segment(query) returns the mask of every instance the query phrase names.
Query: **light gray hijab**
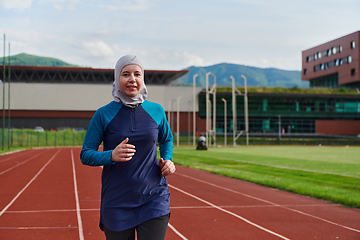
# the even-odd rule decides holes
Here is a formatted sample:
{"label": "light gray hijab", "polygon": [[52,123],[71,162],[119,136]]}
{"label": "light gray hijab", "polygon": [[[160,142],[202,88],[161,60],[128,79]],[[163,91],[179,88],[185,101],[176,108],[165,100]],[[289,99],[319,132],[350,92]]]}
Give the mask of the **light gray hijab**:
{"label": "light gray hijab", "polygon": [[137,95],[133,97],[131,97],[125,94],[122,88],[121,88],[119,80],[121,72],[124,67],[128,65],[137,65],[142,69],[143,77],[144,75],[144,69],[142,64],[138,57],[134,55],[126,55],[118,59],[115,66],[114,73],[114,80],[113,84],[112,93],[113,96],[115,101],[121,103],[126,106],[133,108],[144,102],[147,96],[147,89],[145,85],[145,82],[143,81],[142,87]]}

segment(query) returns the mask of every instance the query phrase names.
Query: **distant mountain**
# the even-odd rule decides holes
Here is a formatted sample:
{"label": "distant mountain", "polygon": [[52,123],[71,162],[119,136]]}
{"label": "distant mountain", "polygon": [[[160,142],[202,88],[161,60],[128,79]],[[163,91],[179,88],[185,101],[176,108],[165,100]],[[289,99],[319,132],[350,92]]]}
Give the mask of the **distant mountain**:
{"label": "distant mountain", "polygon": [[[216,76],[216,82],[217,86],[232,86],[232,81],[229,76],[234,76],[236,86],[244,86],[244,81],[241,75],[247,76],[247,85],[250,87],[283,87],[287,88],[291,87],[308,88],[310,83],[301,80],[301,71],[291,71],[272,68],[260,68],[241,65],[224,63],[214,65],[205,67],[198,67],[192,66],[186,69],[190,72],[170,83],[173,85],[192,86],[193,82],[193,77],[196,73],[200,75],[196,78],[196,85],[206,88],[206,73],[211,72]],[[210,74],[209,79],[209,85],[213,85],[213,78]]]}
{"label": "distant mountain", "polygon": [[[54,58],[44,57],[32,55],[24,53],[21,53],[21,54],[10,56],[10,60],[11,66],[43,66],[64,67],[79,67],[79,66],[67,63],[58,59]],[[8,56],[5,56],[5,65],[8,65]],[[3,57],[1,57],[0,60],[0,65],[3,65]]]}
{"label": "distant mountain", "polygon": [[[199,75],[196,79],[196,85],[205,88],[206,86],[206,73],[211,72],[216,76],[217,86],[231,86],[232,82],[230,76],[234,77],[236,82],[236,86],[243,86],[243,80],[241,77],[242,73],[247,79],[247,85],[250,87],[255,87],[259,86],[264,87],[282,87],[289,88],[297,86],[300,88],[308,88],[309,84],[308,81],[301,81],[301,71],[291,71],[272,68],[260,68],[234,64],[224,63],[214,65],[205,67],[198,67],[192,66],[188,68],[189,73],[177,79],[170,84],[172,85],[179,86],[192,86],[193,82],[193,75],[197,74]],[[10,56],[12,66],[42,66],[65,67],[81,67],[77,65],[70,64],[55,58],[44,57],[21,53],[21,54]],[[213,85],[213,80],[212,76],[209,76],[209,84]],[[5,60],[5,64],[8,65],[8,58],[6,55]],[[0,65],[3,65],[3,59],[1,56],[0,61]]]}

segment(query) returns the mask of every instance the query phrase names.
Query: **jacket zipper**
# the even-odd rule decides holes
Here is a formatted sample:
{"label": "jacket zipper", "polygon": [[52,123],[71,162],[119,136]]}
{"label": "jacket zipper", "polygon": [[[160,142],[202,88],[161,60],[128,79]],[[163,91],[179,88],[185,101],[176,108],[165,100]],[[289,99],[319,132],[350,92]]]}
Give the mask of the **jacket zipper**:
{"label": "jacket zipper", "polygon": [[131,117],[132,125],[131,123],[132,127],[132,130],[135,130],[136,129],[135,120],[135,108],[131,108]]}

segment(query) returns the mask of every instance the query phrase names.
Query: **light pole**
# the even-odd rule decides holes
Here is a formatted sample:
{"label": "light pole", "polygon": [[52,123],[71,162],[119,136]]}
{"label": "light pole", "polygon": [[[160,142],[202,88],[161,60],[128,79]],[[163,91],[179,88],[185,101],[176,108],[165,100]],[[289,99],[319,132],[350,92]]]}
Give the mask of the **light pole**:
{"label": "light pole", "polygon": [[177,147],[179,147],[179,136],[180,138],[179,129],[179,123],[180,119],[179,116],[180,100],[182,97],[183,96],[179,96],[177,99]]}
{"label": "light pole", "polygon": [[236,145],[236,141],[237,137],[236,138],[237,126],[237,122],[236,107],[236,103],[235,86],[235,80],[233,76],[230,76],[230,77],[232,80],[232,104],[233,122],[233,147],[237,146]]}
{"label": "light pole", "polygon": [[[212,129],[214,129],[211,131],[214,141],[214,146],[216,146],[216,77],[213,73],[209,72],[206,75],[206,139],[208,139],[208,132],[210,132],[209,125],[209,119],[210,117],[208,116],[209,110],[208,112],[209,106],[208,107],[209,98],[209,94],[212,93],[213,95],[213,125]],[[214,79],[214,83],[212,88],[209,91],[209,75],[212,75]]]}
{"label": "light pole", "polygon": [[191,102],[189,99],[188,117],[187,125],[188,127],[188,145],[190,145],[190,125],[191,127],[190,122],[190,112],[191,106]]}
{"label": "light pole", "polygon": [[247,85],[247,78],[243,75],[240,76],[244,79],[244,86],[245,90],[244,101],[245,107],[244,111],[245,117],[245,124],[246,140],[246,146],[250,145],[249,144],[249,131],[248,114],[248,102]]}
{"label": "light pole", "polygon": [[10,119],[10,88],[11,76],[10,67],[11,65],[10,58],[11,60],[10,55],[10,42],[9,44],[9,50],[8,67],[8,149],[10,149],[10,126],[11,128]]}
{"label": "light pole", "polygon": [[[206,106],[207,106],[206,111],[206,129],[207,127],[206,132],[206,146],[209,146],[209,134],[208,134],[210,131],[210,137],[211,135],[211,131],[209,129],[209,124],[210,118],[207,116],[211,116],[211,109],[210,109],[207,107],[212,105],[210,100],[208,100]],[[210,142],[211,144],[211,139]]]}
{"label": "light pole", "polygon": [[195,97],[196,93],[195,88],[196,82],[196,78],[198,75],[199,74],[195,74],[193,77],[193,144],[194,148],[195,146],[196,129],[196,125],[195,108],[195,101],[196,95]]}
{"label": "light pole", "polygon": [[243,132],[244,131],[240,131],[238,135],[236,135],[237,129],[237,118],[236,113],[237,115],[236,108],[236,98],[235,91],[237,91],[239,95],[244,95],[244,103],[245,107],[244,108],[245,125],[246,139],[246,143],[248,147],[248,117],[247,90],[247,81],[245,76],[243,75],[240,76],[244,79],[245,94],[242,94],[235,86],[235,80],[233,76],[229,76],[232,80],[232,97],[233,117],[233,145],[235,148],[236,144],[236,140]]}
{"label": "light pole", "polygon": [[226,148],[227,144],[227,103],[226,99],[222,98],[222,100],[224,103],[224,145]]}
{"label": "light pole", "polygon": [[3,64],[3,77],[2,81],[3,89],[3,114],[2,121],[3,119],[2,134],[2,150],[4,150],[4,144],[5,138],[4,134],[5,128],[5,42],[6,38],[4,33],[4,47]]}

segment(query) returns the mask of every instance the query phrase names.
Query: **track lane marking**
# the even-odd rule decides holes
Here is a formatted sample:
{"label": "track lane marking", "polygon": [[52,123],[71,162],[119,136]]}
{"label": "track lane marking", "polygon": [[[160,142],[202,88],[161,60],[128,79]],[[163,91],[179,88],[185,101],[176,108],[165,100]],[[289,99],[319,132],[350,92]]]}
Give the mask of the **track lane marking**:
{"label": "track lane marking", "polygon": [[68,226],[70,227],[0,227],[0,229],[4,229],[21,230],[39,230],[56,229],[73,229],[78,227],[74,227]]}
{"label": "track lane marking", "polygon": [[184,194],[196,199],[221,211],[231,215],[253,226],[269,233],[285,240],[290,240],[290,239],[283,236],[270,230],[263,227],[244,218],[232,212],[222,208],[205,200],[187,192],[174,186],[169,184],[168,186]]}
{"label": "track lane marking", "polygon": [[169,223],[168,224],[168,225],[180,238],[184,240],[189,240],[184,236],[178,231]]}
{"label": "track lane marking", "polygon": [[225,190],[254,199],[260,201],[270,204],[277,207],[283,208],[287,210],[291,211],[310,217],[323,221],[330,224],[335,225],[352,231],[359,232],[360,234],[360,229],[356,229],[343,225],[327,220],[323,218],[312,215],[298,210],[287,207],[285,205],[281,205],[256,197],[246,194],[230,189],[202,180],[186,175],[178,173],[175,173],[175,174],[200,182]]}
{"label": "track lane marking", "polygon": [[[75,209],[60,209],[56,210],[19,210],[7,211],[4,213],[8,214],[37,213],[58,212],[73,212],[78,211]],[[220,206],[218,207],[225,208],[269,208],[276,207],[278,206],[266,205],[259,205],[239,206],[229,205],[227,206],[223,205],[225,206]],[[214,207],[208,206],[180,206],[176,207],[170,207],[170,209],[211,209]],[[301,204],[303,205],[289,205],[289,206],[310,207],[327,207],[327,205],[319,204],[313,204],[307,205]],[[79,210],[82,212],[91,211],[100,211],[100,208],[86,209],[83,208]],[[282,205],[285,206],[287,205]]]}
{"label": "track lane marking", "polygon": [[[22,150],[18,150],[10,152],[9,152],[2,154],[0,154],[0,157],[4,157],[5,159],[0,160],[0,163],[2,163],[10,160],[14,158],[18,158],[22,156],[27,154],[27,152],[25,152]],[[19,153],[17,152],[21,152],[21,153],[14,155],[16,156],[10,154]],[[8,158],[5,157],[10,157]]]}
{"label": "track lane marking", "polygon": [[41,173],[49,164],[57,155],[60,151],[62,149],[59,149],[50,159],[39,171],[26,185],[12,200],[0,213],[0,216],[2,216],[5,211],[14,203],[17,199],[29,186]]}
{"label": "track lane marking", "polygon": [[40,153],[24,161],[13,166],[8,169],[3,171],[4,172],[0,172],[0,176],[5,173],[25,163],[33,159],[42,154],[44,153],[42,152],[40,152]]}
{"label": "track lane marking", "polygon": [[79,238],[80,240],[84,240],[84,238],[82,222],[80,210],[80,207],[78,193],[77,185],[76,174],[74,160],[73,151],[71,148],[72,169],[73,171],[74,186],[74,190],[76,202],[76,208],[78,224],[79,234]]}
{"label": "track lane marking", "polygon": [[[76,209],[61,209],[59,210],[33,210],[15,211],[6,211],[7,214],[13,213],[11,214],[16,214],[37,213],[43,213],[60,212],[74,212],[78,210]],[[99,208],[97,209],[80,209],[81,212],[90,211],[98,211],[101,209]]]}

